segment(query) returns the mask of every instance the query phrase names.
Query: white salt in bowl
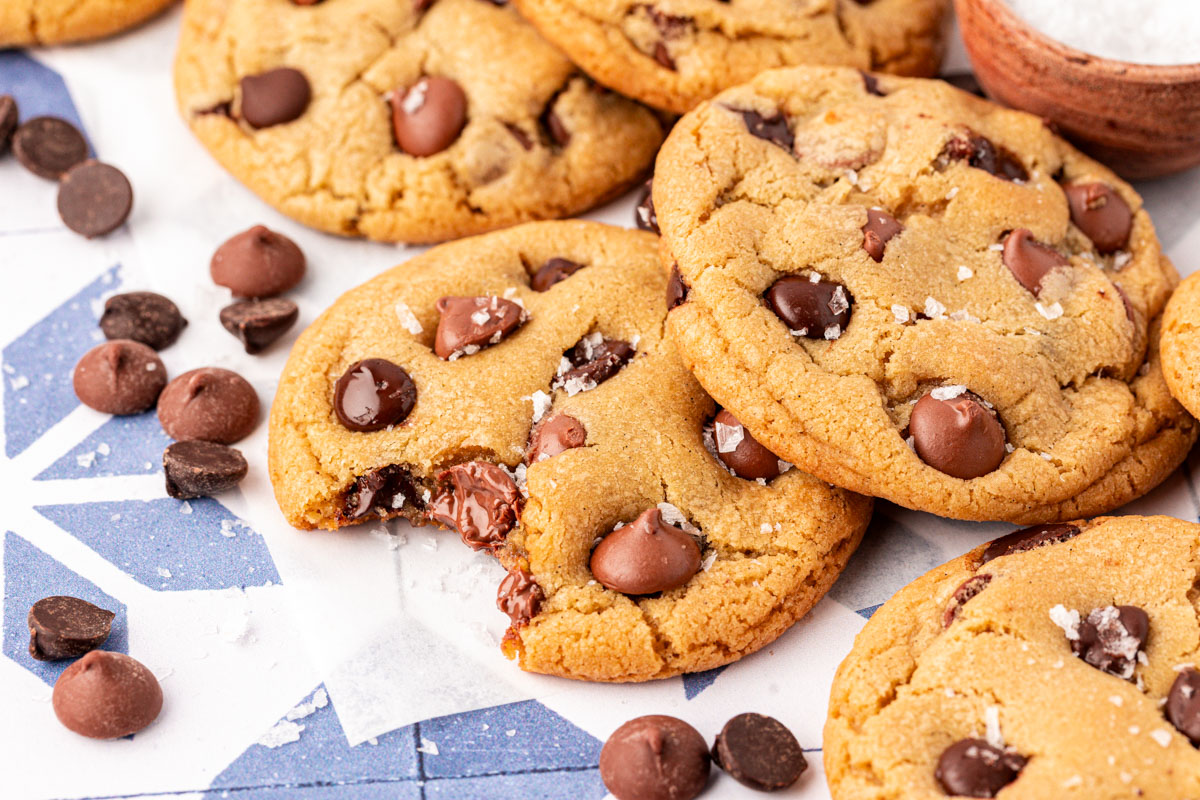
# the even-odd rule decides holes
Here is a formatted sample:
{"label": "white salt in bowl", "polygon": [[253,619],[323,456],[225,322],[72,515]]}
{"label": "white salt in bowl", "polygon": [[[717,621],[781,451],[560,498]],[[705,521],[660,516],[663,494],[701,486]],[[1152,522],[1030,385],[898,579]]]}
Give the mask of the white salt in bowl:
{"label": "white salt in bowl", "polygon": [[1083,149],[1128,179],[1144,179],[1172,174],[1200,164],[1200,64],[1146,65],[1099,57],[1054,40],[1018,17],[1004,0],[954,0],[965,45],[979,83],[993,100],[1042,116]]}

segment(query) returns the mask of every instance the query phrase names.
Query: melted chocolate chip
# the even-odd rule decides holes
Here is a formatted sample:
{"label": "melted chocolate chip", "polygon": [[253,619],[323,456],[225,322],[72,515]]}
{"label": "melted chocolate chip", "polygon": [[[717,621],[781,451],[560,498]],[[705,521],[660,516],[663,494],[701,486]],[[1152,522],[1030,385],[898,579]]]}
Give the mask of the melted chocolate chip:
{"label": "melted chocolate chip", "polygon": [[689,288],[683,280],[677,263],[672,266],[667,285],[666,298],[668,312],[688,301]]}
{"label": "melted chocolate chip", "polygon": [[983,739],[964,739],[952,745],[944,751],[939,759],[935,772],[935,777],[941,787],[948,795],[961,797],[992,798],[1002,789],[1015,781],[1028,760],[1013,751],[996,748]]}
{"label": "melted chocolate chip", "polygon": [[1128,680],[1133,680],[1138,651],[1143,649],[1149,630],[1149,619],[1145,611],[1135,606],[1124,605],[1095,608],[1079,624],[1077,637],[1070,640],[1073,652],[1089,664],[1109,674]]}
{"label": "melted chocolate chip", "polygon": [[420,507],[415,489],[408,471],[397,465],[389,465],[359,476],[346,495],[339,515],[342,520],[351,522],[359,520],[373,513],[382,518],[394,517],[407,501],[413,506]]}
{"label": "melted chocolate chip", "polygon": [[957,618],[963,605],[983,591],[993,578],[990,574],[983,573],[970,577],[957,587],[948,603],[943,615],[943,627],[948,628]]}
{"label": "melted chocolate chip", "polygon": [[635,222],[638,229],[651,232],[657,234],[661,234],[653,202],[652,189],[652,179],[646,181],[640,200],[635,209]]}
{"label": "melted chocolate chip", "polygon": [[175,342],[187,323],[176,305],[166,297],[152,292],[130,292],[111,296],[106,300],[99,326],[108,340],[127,339],[135,341],[159,351]]}
{"label": "melted chocolate chip", "polygon": [[361,432],[375,431],[404,422],[416,404],[417,388],[404,368],[384,359],[372,358],[357,362],[350,366],[335,384],[334,409],[341,424],[351,430]]}
{"label": "melted chocolate chip", "polygon": [[757,441],[729,411],[721,409],[714,418],[714,439],[718,458],[738,477],[748,480],[771,480],[780,474],[779,458]]}
{"label": "melted chocolate chip", "polygon": [[138,661],[124,654],[93,649],[65,670],[55,684],[52,695],[53,709],[60,722],[74,732],[90,738],[109,739],[125,736],[138,732],[155,720],[161,710],[163,698],[160,685],[151,671]]}
{"label": "melted chocolate chip", "polygon": [[608,589],[628,595],[646,595],[675,589],[687,583],[700,568],[701,552],[695,540],[684,531],[665,522],[658,508],[652,508],[644,512],[633,522],[619,528],[607,535],[593,551],[590,562],[592,573],[597,581]]}
{"label": "melted chocolate chip", "polygon": [[267,298],[267,299],[236,302],[222,309],[218,316],[223,327],[243,343],[245,353],[259,354],[284,335],[297,322],[299,310],[296,302],[283,298]]}
{"label": "melted chocolate chip", "polygon": [[972,132],[965,136],[954,137],[947,142],[938,158],[938,165],[941,169],[953,161],[965,161],[972,167],[983,170],[994,176],[1010,181],[1024,181],[1028,179],[1028,173],[1018,157],[1010,151],[1002,147],[998,147],[985,137]]}
{"label": "melted chocolate chip", "polygon": [[894,237],[903,231],[904,227],[893,217],[888,213],[878,209],[867,209],[867,222],[862,229],[864,237],[862,247],[874,261],[878,263],[882,261],[887,243]]}
{"label": "melted chocolate chip", "polygon": [[441,473],[437,479],[446,486],[432,501],[428,514],[431,519],[458,531],[464,543],[473,549],[494,551],[504,544],[507,534],[516,524],[522,500],[520,492],[511,477],[499,467],[489,463],[476,461],[454,466]]}
{"label": "melted chocolate chip", "polygon": [[763,139],[791,152],[794,144],[794,137],[789,127],[788,120],[780,111],[766,117],[757,111],[734,109],[742,118],[750,134],[758,138]]}
{"label": "melted chocolate chip", "polygon": [[742,713],[729,720],[718,735],[711,750],[712,761],[741,783],[759,791],[778,791],[794,784],[808,766],[803,751],[795,737],[782,723],[771,717],[754,713]]}
{"label": "melted chocolate chip", "polygon": [[1124,199],[1109,184],[1095,182],[1083,184],[1072,184],[1063,188],[1068,200],[1072,222],[1092,241],[1098,252],[1108,254],[1124,248],[1128,243],[1132,225],[1132,211]]}
{"label": "melted chocolate chip", "polygon": [[706,787],[711,767],[708,747],[698,731],[686,722],[670,716],[650,715],[634,719],[620,726],[607,740],[600,754],[599,771],[605,787],[619,800],[692,800]]}
{"label": "melted chocolate chip", "polygon": [[1042,280],[1053,270],[1070,264],[1066,258],[1053,249],[1034,240],[1031,232],[1026,229],[1015,229],[1003,241],[1002,263],[1008,268],[1019,283],[1036,297],[1040,295]]}
{"label": "melted chocolate chip", "polygon": [[597,342],[594,336],[587,336],[564,356],[573,366],[556,377],[555,386],[565,388],[569,394],[592,389],[615,375],[637,353],[632,345],[625,341],[604,339]]}
{"label": "melted chocolate chip", "polygon": [[1189,666],[1179,672],[1168,694],[1165,711],[1167,719],[1196,746],[1200,746],[1200,672]]}
{"label": "melted chocolate chip", "polygon": [[568,450],[584,446],[586,442],[586,430],[580,421],[565,413],[558,413],[540,423],[533,433],[526,458],[527,462],[531,464],[550,458]]}
{"label": "melted chocolate chip", "polygon": [[391,98],[394,136],[399,148],[412,156],[425,157],[442,152],[458,139],[467,122],[467,98],[461,87],[451,79],[438,76],[424,77],[403,91],[396,91]]}
{"label": "melted chocolate chip", "polygon": [[1019,530],[995,540],[988,544],[981,557],[980,564],[986,563],[996,558],[1023,552],[1045,546],[1067,541],[1080,533],[1081,529],[1074,525],[1062,523],[1050,523]]}
{"label": "melted chocolate chip", "polygon": [[115,614],[82,599],[70,596],[52,596],[37,600],[26,615],[30,635],[29,652],[34,659],[45,661],[76,658],[102,645],[110,635]]}
{"label": "melted chocolate chip", "polygon": [[240,82],[241,94],[241,117],[252,127],[259,129],[287,123],[296,120],[307,110],[312,96],[311,87],[304,73],[294,68],[281,67],[258,74],[243,77]]}
{"label": "melted chocolate chip", "polygon": [[497,607],[510,617],[512,627],[519,627],[527,624],[538,612],[545,596],[543,591],[529,572],[522,568],[509,571],[498,587]]}
{"label": "melted chocolate chip", "polygon": [[188,499],[213,496],[236,486],[248,473],[248,463],[240,451],[221,444],[199,440],[188,440],[173,443],[166,448],[163,455],[163,463],[167,494],[174,499]]}
{"label": "melted chocolate chip", "polygon": [[515,331],[523,324],[527,317],[523,308],[513,301],[494,296],[474,297],[443,297],[436,302],[436,309],[441,315],[436,333],[434,351],[442,359],[453,360],[464,355],[471,355],[481,349],[497,343]]}
{"label": "melted chocolate chip", "polygon": [[841,284],[823,280],[814,282],[805,277],[789,276],[776,281],[765,295],[767,304],[795,335],[813,339],[837,339],[846,328],[850,319],[853,299]]}
{"label": "melted chocolate chip", "polygon": [[531,280],[531,288],[538,292],[548,291],[552,286],[566,279],[585,266],[563,258],[551,258],[544,263],[533,276]]}
{"label": "melted chocolate chip", "polygon": [[922,396],[915,405],[910,416],[909,428],[917,455],[928,465],[950,476],[965,480],[976,478],[994,471],[1001,463],[1006,455],[1004,430],[994,412],[968,391],[945,400],[935,398],[932,393]]}

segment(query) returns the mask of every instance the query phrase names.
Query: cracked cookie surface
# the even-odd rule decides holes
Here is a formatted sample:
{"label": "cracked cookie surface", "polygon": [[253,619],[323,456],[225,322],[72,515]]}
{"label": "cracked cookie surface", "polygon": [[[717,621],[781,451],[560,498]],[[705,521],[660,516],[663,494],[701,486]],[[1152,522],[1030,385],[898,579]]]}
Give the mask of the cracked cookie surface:
{"label": "cracked cookie surface", "polygon": [[[777,638],[824,595],[857,545],[870,516],[871,500],[829,486],[793,468],[761,481],[737,477],[716,460],[715,447],[745,471],[741,441],[728,424],[705,446],[716,408],[685,368],[664,332],[666,279],[659,267],[654,235],[575,221],[535,223],[441,246],[341,296],[298,340],[282,376],[270,420],[270,476],[283,514],[297,528],[328,528],[394,516],[457,527],[465,542],[494,553],[509,572],[500,599],[514,620],[504,647],[526,670],[589,680],[636,681],[707,669],[736,660]],[[603,569],[591,570],[595,540],[659,508],[670,539],[699,542],[699,565],[676,563],[673,575],[649,574],[666,590],[635,597],[604,587],[627,579],[637,560],[624,561],[634,531],[604,548]],[[341,378],[363,359],[384,359],[395,367],[372,366],[374,384],[389,400],[372,412],[379,421],[350,429],[338,416],[353,388]],[[473,345],[446,332],[470,317],[485,329]],[[388,480],[401,499],[361,502],[363,489],[377,491]],[[577,344],[589,341],[592,361],[578,365]],[[548,286],[547,273],[569,274]]]}
{"label": "cracked cookie surface", "polygon": [[1191,702],[1200,676],[1195,671],[1200,630],[1195,603],[1200,557],[1200,526],[1168,517],[1129,516],[1050,526],[997,540],[929,572],[896,594],[873,615],[835,675],[824,736],[826,773],[834,800],[909,800],[964,795],[963,779],[989,777],[987,765],[956,757],[950,748],[958,742],[979,740],[1004,753],[1019,770],[991,770],[992,786],[1004,798],[1180,798],[1200,795],[1200,754],[1192,743],[1200,736],[1200,702]]}
{"label": "cracked cookie surface", "polygon": [[5,0],[0,5],[0,48],[60,44],[86,41],[106,37],[139,25],[171,5],[175,0]]}
{"label": "cracked cookie surface", "polygon": [[[189,0],[175,68],[176,99],[188,126],[222,165],[274,207],[303,223],[329,232],[389,241],[434,242],[532,220],[574,215],[612,197],[637,181],[650,165],[664,132],[652,111],[594,85],[512,9],[486,0],[444,0],[417,4],[392,0],[330,0],[302,7],[287,0]],[[289,78],[282,93],[278,84],[252,84],[265,74]]]}
{"label": "cracked cookie surface", "polygon": [[670,311],[669,325],[687,363],[707,390],[773,452],[833,484],[947,517],[1033,522],[1102,514],[1152,489],[1181,462],[1196,436],[1195,423],[1168,393],[1157,354],[1158,319],[1177,279],[1137,194],[1106,168],[1080,154],[1028,114],[1005,110],[936,81],[861,74],[848,69],[800,67],[769,72],[700,106],[677,124],[658,158],[653,195],[666,267],[677,266],[687,300]]}
{"label": "cracked cookie surface", "polygon": [[1163,369],[1167,383],[1172,393],[1194,416],[1200,414],[1200,275],[1192,275],[1183,281],[1171,298],[1165,311],[1161,339]]}
{"label": "cracked cookie surface", "polygon": [[545,0],[513,0],[524,14],[599,82],[656,107],[681,114],[723,90],[748,80],[766,69],[801,64],[841,65],[906,75],[935,75],[942,55],[941,28],[948,5],[944,0],[800,0]]}

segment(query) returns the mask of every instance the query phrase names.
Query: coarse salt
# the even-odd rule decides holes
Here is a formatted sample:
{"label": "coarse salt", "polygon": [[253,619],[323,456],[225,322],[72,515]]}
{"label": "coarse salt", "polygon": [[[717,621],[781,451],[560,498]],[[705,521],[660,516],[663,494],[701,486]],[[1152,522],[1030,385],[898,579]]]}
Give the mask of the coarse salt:
{"label": "coarse salt", "polygon": [[1097,56],[1137,63],[1168,65],[1200,62],[1200,19],[1195,0],[1056,0],[1007,0],[1013,11],[1037,30],[1058,41]]}

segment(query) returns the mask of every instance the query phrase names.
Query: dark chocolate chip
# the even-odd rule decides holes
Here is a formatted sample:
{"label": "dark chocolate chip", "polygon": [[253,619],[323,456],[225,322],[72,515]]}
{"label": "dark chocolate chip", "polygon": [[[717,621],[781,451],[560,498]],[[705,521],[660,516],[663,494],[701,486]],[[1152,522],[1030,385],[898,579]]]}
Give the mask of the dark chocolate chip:
{"label": "dark chocolate chip", "polygon": [[1002,262],[1012,273],[1016,280],[1036,297],[1040,295],[1042,281],[1050,271],[1069,265],[1068,259],[1049,247],[1034,240],[1031,232],[1026,229],[1015,229],[1003,241]]}
{"label": "dark chocolate chip", "polygon": [[718,735],[711,750],[712,759],[717,765],[741,783],[759,791],[776,791],[793,785],[807,768],[807,762],[796,738],[782,723],[771,717],[754,713],[742,713],[729,720]]}
{"label": "dark chocolate chip", "polygon": [[524,150],[529,151],[533,149],[533,139],[524,130],[514,123],[505,122],[505,127],[519,143]]}
{"label": "dark chocolate chip", "polygon": [[437,478],[443,485],[442,491],[434,498],[428,513],[430,518],[458,532],[464,543],[473,549],[494,551],[504,544],[508,532],[516,525],[522,500],[520,491],[508,473],[494,464],[476,461],[454,466],[441,473]]}
{"label": "dark chocolate chip", "polygon": [[385,519],[396,515],[407,501],[415,507],[422,507],[408,471],[397,465],[388,465],[360,476],[346,493],[339,516],[342,521],[356,522],[373,513]]}
{"label": "dark chocolate chip", "polygon": [[655,43],[653,55],[655,61],[666,69],[672,70],[676,70],[676,64],[667,47],[664,41],[661,40]]}
{"label": "dark chocolate chip", "polygon": [[950,139],[945,145],[938,158],[938,165],[941,169],[953,161],[966,161],[969,166],[983,170],[994,176],[1010,181],[1024,181],[1028,179],[1028,173],[1017,156],[1005,148],[997,146],[987,138],[971,132],[966,136],[961,136]]}
{"label": "dark chocolate chip", "polygon": [[124,654],[93,649],[65,670],[55,684],[52,695],[52,706],[60,722],[74,732],[89,738],[110,739],[131,735],[143,729],[156,719],[161,709],[163,700],[161,688],[153,673],[140,662]]}
{"label": "dark chocolate chip", "polygon": [[801,276],[788,276],[776,281],[766,293],[765,297],[768,305],[795,335],[813,339],[837,339],[845,331],[851,316],[852,297],[841,284],[823,280],[813,281]]}
{"label": "dark chocolate chip", "polygon": [[632,345],[622,340],[597,339],[596,335],[590,335],[579,342],[565,357],[573,367],[564,371],[557,376],[554,384],[556,388],[565,388],[572,395],[579,391],[590,390],[612,377],[633,358],[636,352]]}
{"label": "dark chocolate chip", "polygon": [[122,225],[132,210],[133,196],[132,188],[126,176],[116,167],[93,160],[88,160],[73,167],[62,176],[57,197],[57,208],[60,217],[68,228],[81,235],[90,238],[106,235]]}
{"label": "dark chocolate chip", "polygon": [[292,240],[261,225],[257,225],[230,238],[217,249],[210,262],[210,275],[215,284],[228,288],[236,298],[261,298],[273,296],[289,290],[299,283],[306,271],[306,260],[302,251]]}
{"label": "dark chocolate chip", "polygon": [[704,791],[710,772],[710,756],[704,739],[691,725],[677,718],[661,715],[648,715],[631,720],[621,726],[609,737],[601,751],[599,762],[600,775],[605,786],[617,800],[690,800]]}
{"label": "dark chocolate chip", "polygon": [[61,118],[46,116],[40,116],[26,121],[18,127],[12,137],[13,152],[21,164],[36,175],[52,180],[58,180],[71,168],[87,159],[89,154],[89,147],[82,133],[71,123]]}
{"label": "dark chocolate chip", "polygon": [[551,258],[544,263],[533,276],[531,280],[531,288],[538,292],[548,291],[552,286],[566,279],[585,266],[563,258]]}
{"label": "dark chocolate chip", "polygon": [[115,614],[79,598],[61,595],[43,598],[34,603],[26,616],[30,635],[29,654],[37,660],[58,660],[78,657],[102,645],[110,635]]}
{"label": "dark chocolate chip", "polygon": [[436,354],[443,359],[452,360],[464,355],[471,355],[479,350],[498,343],[518,329],[528,319],[525,310],[514,301],[494,296],[444,297],[437,300],[436,309],[441,315],[436,332],[434,348]]}
{"label": "dark chocolate chip", "polygon": [[153,349],[132,340],[113,340],[98,345],[87,352],[76,365],[72,378],[74,391],[81,402],[97,411],[117,415],[128,415],[140,413],[153,407],[167,383],[167,375],[164,365]]}
{"label": "dark chocolate chip", "polygon": [[586,442],[586,430],[580,421],[565,413],[558,413],[543,421],[536,427],[532,435],[526,458],[527,462],[531,464],[550,458],[568,450],[584,446]]}
{"label": "dark chocolate chip", "polygon": [[163,461],[167,495],[180,500],[202,497],[210,497],[235,487],[248,473],[248,464],[242,453],[237,450],[218,443],[199,440],[188,440],[173,443],[166,448],[163,455]]}
{"label": "dark chocolate chip", "polygon": [[998,467],[1006,455],[1006,439],[1004,430],[995,413],[970,392],[965,392],[947,399],[937,399],[932,392],[923,396],[915,404],[910,417],[909,429],[917,455],[928,465],[952,477],[968,480],[990,473]]}
{"label": "dark chocolate chip", "polygon": [[1002,750],[991,745],[984,739],[964,739],[952,745],[944,751],[939,759],[934,776],[943,790],[950,796],[992,798],[1002,789],[1015,781],[1028,761],[1024,757],[1009,749]]}
{"label": "dark chocolate chip", "polygon": [[176,305],[166,297],[152,292],[130,292],[111,296],[106,301],[99,325],[107,340],[126,339],[135,341],[157,350],[162,350],[175,342],[187,323]]}
{"label": "dark chocolate chip", "polygon": [[467,98],[461,87],[453,80],[439,76],[424,77],[403,91],[397,90],[391,98],[393,129],[396,142],[402,151],[416,157],[427,157],[443,151],[458,139],[467,121]]}
{"label": "dark chocolate chip", "polygon": [[689,288],[683,279],[677,263],[672,266],[667,285],[666,296],[667,309],[669,311],[681,305],[687,301],[689,292]]}
{"label": "dark chocolate chip", "polygon": [[1074,525],[1063,523],[1050,523],[1019,530],[995,540],[988,544],[981,557],[980,565],[1000,557],[1028,551],[1043,546],[1055,544],[1069,540],[1080,533],[1081,529]]}
{"label": "dark chocolate chip", "polygon": [[1196,746],[1200,746],[1200,672],[1190,666],[1180,671],[1172,685],[1167,698],[1165,711],[1168,720]]}
{"label": "dark chocolate chip", "polygon": [[160,423],[167,434],[176,440],[199,439],[225,444],[231,444],[249,435],[256,425],[259,412],[259,400],[252,386],[238,374],[221,368],[207,367],[189,371],[173,379],[162,392],[157,405],[157,413]]}
{"label": "dark chocolate chip", "polygon": [[750,134],[758,138],[763,139],[791,152],[794,142],[794,137],[789,127],[787,118],[779,111],[767,117],[756,111],[733,109],[740,114]]}
{"label": "dark chocolate chip", "polygon": [[1064,187],[1069,205],[1071,220],[1093,243],[1099,253],[1108,254],[1124,248],[1128,243],[1132,225],[1132,211],[1124,199],[1107,183],[1094,182],[1083,184],[1072,184]]}
{"label": "dark chocolate chip", "polygon": [[405,369],[385,359],[373,358],[354,362],[335,383],[334,410],[341,424],[352,431],[369,432],[399,424],[407,418],[415,405],[417,394],[416,386]]}
{"label": "dark chocolate chip", "polygon": [[635,222],[638,229],[661,234],[653,202],[652,189],[653,183],[651,179],[646,181],[640,200],[635,209]]}
{"label": "dark chocolate chip", "polygon": [[606,535],[593,552],[590,561],[591,570],[596,580],[608,589],[628,595],[645,595],[671,590],[686,584],[700,568],[701,552],[694,538],[682,530],[665,522],[659,509],[653,508],[644,512],[633,522],[623,526]]}
{"label": "dark chocolate chip", "polygon": [[559,95],[556,94],[547,105],[539,119],[541,126],[546,132],[553,145],[559,148],[567,147],[571,140],[571,133],[555,110],[555,104]]}
{"label": "dark chocolate chip", "polygon": [[718,458],[739,477],[749,480],[771,480],[780,474],[779,460],[777,456],[759,443],[729,411],[721,409],[714,418],[714,439]]}
{"label": "dark chocolate chip", "polygon": [[904,227],[891,215],[881,210],[872,208],[867,210],[867,222],[862,229],[864,237],[862,247],[874,261],[878,263],[882,261],[887,243],[894,237],[903,231]]}
{"label": "dark chocolate chip", "polygon": [[1135,606],[1124,605],[1120,606],[1107,606],[1094,609],[1080,622],[1076,638],[1070,639],[1072,651],[1086,662],[1106,673],[1128,680],[1133,680],[1138,651],[1144,647],[1149,631],[1149,619],[1145,611]]}
{"label": "dark chocolate chip", "polygon": [[963,605],[983,591],[992,580],[992,576],[986,573],[975,575],[967,579],[956,588],[943,614],[943,627],[948,628],[957,618]]}
{"label": "dark chocolate chip", "polygon": [[240,80],[241,96],[241,116],[250,126],[259,129],[287,123],[295,120],[305,113],[310,103],[312,94],[310,84],[303,72],[293,68],[281,67],[258,74],[245,76]]}
{"label": "dark chocolate chip", "polygon": [[881,90],[877,76],[864,71],[860,71],[862,78],[865,90],[868,94],[881,97],[886,96],[886,92]]}
{"label": "dark chocolate chip", "polygon": [[258,354],[280,338],[294,325],[298,318],[298,305],[292,301],[281,297],[237,302],[222,309],[219,315],[222,326],[241,341],[247,354]]}
{"label": "dark chocolate chip", "polygon": [[19,110],[15,99],[10,95],[0,95],[0,155],[4,154],[8,148],[19,122]]}
{"label": "dark chocolate chip", "polygon": [[509,617],[514,628],[526,625],[537,614],[544,599],[544,592],[529,572],[521,568],[509,571],[498,587],[497,607]]}

